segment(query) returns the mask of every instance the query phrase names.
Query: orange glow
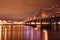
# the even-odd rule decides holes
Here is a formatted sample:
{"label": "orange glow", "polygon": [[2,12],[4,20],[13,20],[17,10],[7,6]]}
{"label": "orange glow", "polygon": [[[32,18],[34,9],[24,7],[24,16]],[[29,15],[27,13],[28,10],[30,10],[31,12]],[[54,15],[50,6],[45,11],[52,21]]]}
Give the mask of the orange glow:
{"label": "orange glow", "polygon": [[13,24],[11,22],[13,21],[8,21],[4,20],[3,19],[2,24]]}
{"label": "orange glow", "polygon": [[45,39],[43,40],[48,40],[48,35],[47,30],[43,30]]}
{"label": "orange glow", "polygon": [[[0,25],[0,39],[1,40],[1,31],[2,33],[1,29],[2,31],[2,26]],[[2,23],[2,21],[0,19],[0,23],[1,25]]]}
{"label": "orange glow", "polygon": [[31,22],[31,24],[36,24],[33,22]]}
{"label": "orange glow", "polygon": [[23,24],[23,22],[13,22],[13,24]]}
{"label": "orange glow", "polygon": [[7,30],[6,32],[7,29],[5,27],[5,40],[7,40],[7,35],[6,37],[7,34]]}
{"label": "orange glow", "polygon": [[36,24],[41,24],[41,22],[36,22]]}
{"label": "orange glow", "polygon": [[42,15],[44,18],[45,14],[45,13],[43,13]]}
{"label": "orange glow", "polygon": [[40,31],[41,26],[39,25],[37,25],[35,29],[35,30]]}
{"label": "orange glow", "polygon": [[42,24],[50,24],[47,22],[42,22]]}
{"label": "orange glow", "polygon": [[0,24],[2,24],[2,21],[0,19]]}
{"label": "orange glow", "polygon": [[23,24],[23,22],[18,22],[10,21],[2,20],[4,21],[0,20],[0,24]]}
{"label": "orange glow", "polygon": [[17,24],[17,22],[13,22],[13,24]]}
{"label": "orange glow", "polygon": [[3,20],[3,24],[7,24],[7,21]]}
{"label": "orange glow", "polygon": [[23,24],[23,22],[17,22],[17,24]]}
{"label": "orange glow", "polygon": [[44,13],[42,13],[42,18],[48,17],[48,15]]}

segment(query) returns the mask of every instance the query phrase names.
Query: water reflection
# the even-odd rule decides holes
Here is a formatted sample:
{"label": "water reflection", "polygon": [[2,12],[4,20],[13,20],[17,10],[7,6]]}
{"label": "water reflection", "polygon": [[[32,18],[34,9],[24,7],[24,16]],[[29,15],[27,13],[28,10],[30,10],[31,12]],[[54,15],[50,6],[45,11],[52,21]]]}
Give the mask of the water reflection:
{"label": "water reflection", "polygon": [[0,40],[1,40],[1,31],[0,33]]}
{"label": "water reflection", "polygon": [[47,30],[44,29],[43,31],[44,33],[44,40],[48,40],[48,34]]}
{"label": "water reflection", "polygon": [[37,27],[38,29],[33,28],[28,26],[22,25],[3,25],[2,28],[1,34],[2,33],[1,35],[3,36],[0,36],[2,39],[0,40],[40,40],[41,39],[40,26],[38,25]]}

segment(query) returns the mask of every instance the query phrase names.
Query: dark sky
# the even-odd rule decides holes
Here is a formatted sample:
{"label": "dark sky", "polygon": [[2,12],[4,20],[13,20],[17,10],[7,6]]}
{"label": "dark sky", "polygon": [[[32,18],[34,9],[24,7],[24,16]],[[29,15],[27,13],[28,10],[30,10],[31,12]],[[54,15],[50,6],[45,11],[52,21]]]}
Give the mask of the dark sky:
{"label": "dark sky", "polygon": [[39,9],[39,8],[43,9],[41,8],[46,8],[51,7],[56,5],[60,6],[60,0],[0,0],[0,20],[1,18],[4,19],[14,19],[18,20],[21,19],[21,20],[26,18],[27,17],[36,13]]}

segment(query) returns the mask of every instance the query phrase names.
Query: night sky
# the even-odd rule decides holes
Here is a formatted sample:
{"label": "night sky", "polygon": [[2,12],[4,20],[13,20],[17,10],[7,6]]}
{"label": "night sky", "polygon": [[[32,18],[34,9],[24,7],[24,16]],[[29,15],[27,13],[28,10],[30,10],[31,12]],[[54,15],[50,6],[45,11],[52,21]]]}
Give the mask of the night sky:
{"label": "night sky", "polygon": [[29,16],[33,15],[40,9],[47,8],[55,6],[60,6],[59,3],[60,5],[60,0],[0,0],[0,19],[7,19],[20,20],[21,19],[22,20]]}

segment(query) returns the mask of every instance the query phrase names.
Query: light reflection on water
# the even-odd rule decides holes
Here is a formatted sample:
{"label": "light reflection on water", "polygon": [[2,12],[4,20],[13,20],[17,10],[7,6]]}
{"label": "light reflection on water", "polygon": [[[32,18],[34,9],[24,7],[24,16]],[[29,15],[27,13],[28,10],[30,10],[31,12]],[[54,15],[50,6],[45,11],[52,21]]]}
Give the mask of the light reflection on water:
{"label": "light reflection on water", "polygon": [[1,24],[0,26],[0,40],[1,40]]}
{"label": "light reflection on water", "polygon": [[44,29],[43,31],[44,33],[44,40],[48,40],[48,34],[47,30]]}
{"label": "light reflection on water", "polygon": [[[3,27],[2,27],[3,29],[1,30],[1,27],[0,30],[1,30],[0,33],[2,33],[2,36],[0,36],[0,38],[2,38],[2,39],[0,39],[0,40],[40,40],[41,39],[41,32],[40,32],[40,29],[35,30],[34,28],[28,26],[24,26],[24,25],[3,25]],[[37,27],[40,28],[40,26]],[[1,31],[2,31],[2,32]],[[43,34],[44,35],[44,34]]]}

